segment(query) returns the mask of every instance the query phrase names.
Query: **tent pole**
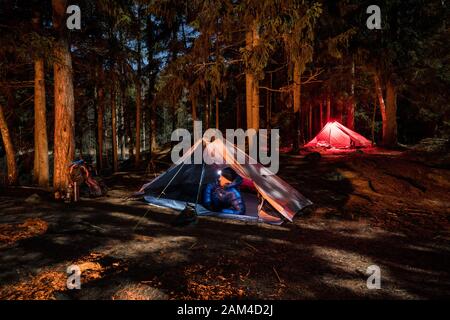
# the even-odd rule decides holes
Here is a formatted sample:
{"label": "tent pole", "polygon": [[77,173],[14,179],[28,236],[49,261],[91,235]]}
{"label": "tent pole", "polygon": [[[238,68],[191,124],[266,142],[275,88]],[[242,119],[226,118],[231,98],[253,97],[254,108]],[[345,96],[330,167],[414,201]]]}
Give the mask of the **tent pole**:
{"label": "tent pole", "polygon": [[195,205],[195,209],[196,209],[199,199],[201,189],[202,181],[203,183],[204,171],[205,165],[203,161],[202,166],[202,170],[199,183],[197,195]]}
{"label": "tent pole", "polygon": [[[202,158],[202,170],[199,183],[196,199],[195,206],[195,211],[199,200],[200,193],[204,175],[205,163],[203,157]],[[201,148],[202,154],[203,156],[203,140],[199,147]]]}

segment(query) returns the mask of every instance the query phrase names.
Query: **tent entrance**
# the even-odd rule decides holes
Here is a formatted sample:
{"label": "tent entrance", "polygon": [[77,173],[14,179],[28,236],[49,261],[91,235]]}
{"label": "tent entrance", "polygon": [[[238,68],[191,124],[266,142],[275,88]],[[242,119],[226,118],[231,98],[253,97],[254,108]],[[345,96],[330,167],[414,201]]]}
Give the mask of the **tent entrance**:
{"label": "tent entrance", "polygon": [[[284,221],[278,213],[275,218],[273,215],[269,217],[265,215],[260,217],[261,197],[258,197],[257,191],[253,192],[249,191],[241,191],[241,195],[246,207],[246,211],[245,215],[226,214],[209,210],[202,205],[202,195],[207,183],[202,183],[199,199],[196,206],[197,213],[201,216],[215,216],[228,219],[240,220],[244,221],[267,222],[273,224],[280,224]],[[188,202],[189,203],[196,204],[196,193],[191,191],[198,190],[198,184],[190,184],[178,185],[180,184],[169,185],[164,191],[154,190],[143,197],[144,199],[151,204],[164,207],[168,207],[177,210],[183,210]]]}
{"label": "tent entrance", "polygon": [[[241,194],[246,207],[246,211],[245,215],[223,214],[225,213],[211,211],[202,206],[202,197],[204,189],[209,184],[217,180],[219,170],[227,165],[211,165],[181,164],[170,169],[162,178],[156,179],[146,188],[146,194],[143,198],[149,203],[160,206],[167,207],[177,210],[183,210],[187,203],[196,204],[196,208],[199,215],[211,216],[248,221],[259,221],[268,222],[274,224],[280,224],[284,221],[279,214],[274,217],[261,218],[260,211],[261,201],[262,197],[258,197],[258,191],[247,187],[245,190],[241,190]],[[246,178],[247,184],[254,182]]]}
{"label": "tent entrance", "polygon": [[[267,168],[251,159],[246,153],[233,145],[223,143],[219,138],[212,142],[204,141],[207,146],[203,149],[201,139],[183,156],[181,160],[167,171],[142,187],[134,196],[143,196],[145,200],[152,204],[173,208],[179,210],[185,209],[186,203],[196,204],[197,212],[202,215],[213,215],[228,218],[235,218],[241,220],[254,220],[276,224],[280,224],[286,219],[292,222],[294,216],[304,208],[312,203],[295,189],[280,178],[270,172]],[[226,166],[233,168],[245,181],[240,188],[246,207],[246,215],[235,215],[209,211],[201,205],[203,192],[207,184],[215,182],[218,177],[218,171]],[[194,156],[196,148],[202,148],[204,160],[204,164],[194,164]],[[238,163],[233,156],[237,154],[244,157],[244,163]],[[215,162],[205,161],[209,159],[221,159],[224,161]]]}

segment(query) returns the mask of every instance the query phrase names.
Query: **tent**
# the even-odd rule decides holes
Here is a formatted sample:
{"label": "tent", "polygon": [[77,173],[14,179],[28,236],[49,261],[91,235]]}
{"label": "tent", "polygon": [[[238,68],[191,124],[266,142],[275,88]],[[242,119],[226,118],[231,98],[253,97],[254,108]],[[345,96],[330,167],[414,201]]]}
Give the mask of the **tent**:
{"label": "tent", "polygon": [[[211,142],[201,139],[185,153],[179,163],[173,165],[164,173],[142,187],[135,195],[142,196],[149,204],[181,210],[189,203],[194,204],[199,215],[212,215],[221,217],[248,221],[263,222],[274,224],[280,224],[287,220],[292,222],[293,217],[304,208],[312,203],[286,182],[277,176],[270,173],[268,169],[252,159],[243,151],[230,143],[225,143],[220,138]],[[227,166],[232,167],[244,180],[244,187],[240,190],[246,206],[246,215],[225,214],[210,211],[201,205],[202,201],[203,188],[208,184],[216,180],[218,176],[218,170]],[[203,152],[203,164],[193,164],[193,158],[197,148],[202,148],[196,151]],[[245,159],[244,164],[240,163],[235,159]]]}
{"label": "tent", "polygon": [[355,132],[336,121],[331,121],[333,122],[328,122],[316,136],[316,137],[306,144],[305,147],[320,147],[343,148],[360,148],[367,147],[371,146],[371,142],[361,135]]}

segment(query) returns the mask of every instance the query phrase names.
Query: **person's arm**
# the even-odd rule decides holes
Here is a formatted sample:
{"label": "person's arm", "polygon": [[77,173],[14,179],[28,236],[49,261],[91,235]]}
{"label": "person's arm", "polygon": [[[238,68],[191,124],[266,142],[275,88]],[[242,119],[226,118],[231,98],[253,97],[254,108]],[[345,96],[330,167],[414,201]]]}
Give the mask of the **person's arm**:
{"label": "person's arm", "polygon": [[208,184],[205,189],[203,193],[203,206],[206,208],[211,210],[212,208],[212,192],[213,188],[212,184]]}
{"label": "person's arm", "polygon": [[232,191],[231,202],[231,208],[224,209],[220,212],[230,214],[241,215],[245,214],[245,210],[246,210],[242,197],[240,193],[237,189],[233,189]]}

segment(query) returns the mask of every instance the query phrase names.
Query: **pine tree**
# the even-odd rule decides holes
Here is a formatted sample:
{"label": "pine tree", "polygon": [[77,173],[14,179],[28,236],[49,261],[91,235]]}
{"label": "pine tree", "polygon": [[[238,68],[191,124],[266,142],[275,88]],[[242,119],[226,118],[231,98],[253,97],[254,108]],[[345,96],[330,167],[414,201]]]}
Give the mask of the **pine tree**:
{"label": "pine tree", "polygon": [[66,12],[67,4],[67,0],[52,0],[53,18],[53,23],[56,39],[53,50],[54,58],[54,102],[55,106],[54,145],[54,163],[53,184],[54,190],[65,190],[68,186],[69,182],[67,166],[74,160],[75,150],[75,124],[74,101],[72,65],[72,61],[64,18]]}

